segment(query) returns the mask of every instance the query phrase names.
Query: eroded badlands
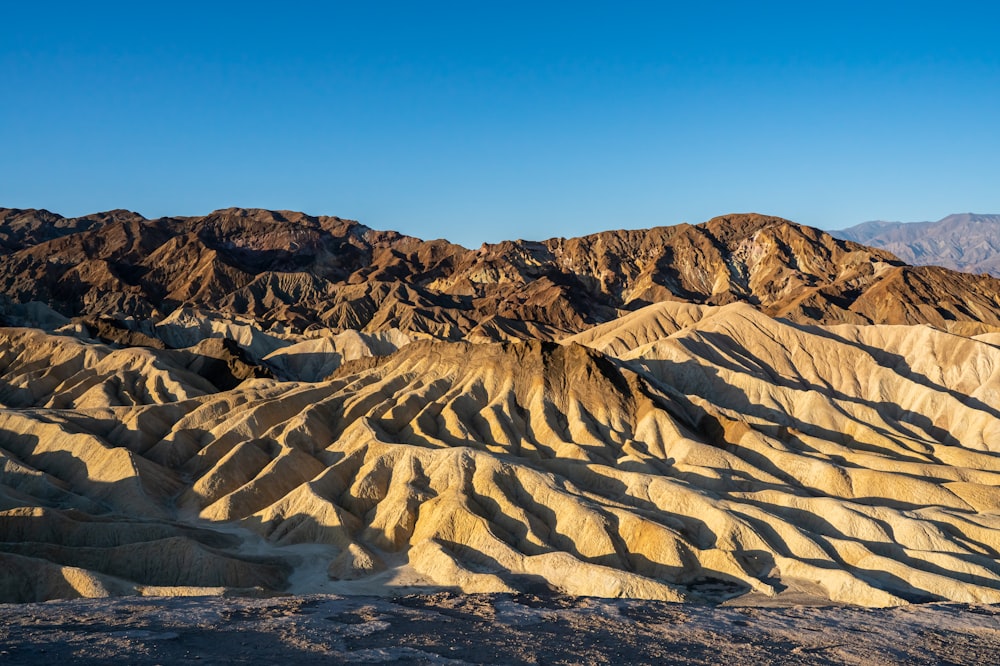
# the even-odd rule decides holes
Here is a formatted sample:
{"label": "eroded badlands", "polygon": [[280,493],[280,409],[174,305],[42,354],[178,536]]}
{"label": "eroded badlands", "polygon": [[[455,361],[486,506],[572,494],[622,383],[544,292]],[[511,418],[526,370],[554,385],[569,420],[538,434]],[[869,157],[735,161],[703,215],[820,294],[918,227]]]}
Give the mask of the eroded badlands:
{"label": "eroded badlands", "polygon": [[1000,345],[988,331],[964,336],[923,325],[817,325],[775,319],[742,302],[717,307],[665,300],[559,341],[446,342],[404,332],[278,334],[236,317],[166,321],[176,349],[105,344],[69,326],[55,332],[11,327],[0,332],[0,600],[23,602],[75,596],[306,592],[402,593],[443,588],[468,592],[541,592],[681,601],[741,599],[763,603],[814,599],[878,607],[933,600],[1000,604]]}

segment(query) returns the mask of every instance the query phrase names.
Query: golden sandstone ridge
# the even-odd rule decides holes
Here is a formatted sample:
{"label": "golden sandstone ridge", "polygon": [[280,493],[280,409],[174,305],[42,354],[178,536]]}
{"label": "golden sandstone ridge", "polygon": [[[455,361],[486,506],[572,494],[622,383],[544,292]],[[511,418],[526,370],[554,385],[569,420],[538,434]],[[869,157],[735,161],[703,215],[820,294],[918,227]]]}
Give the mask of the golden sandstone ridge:
{"label": "golden sandstone ridge", "polygon": [[435,587],[474,592],[524,591],[685,601],[719,601],[736,596],[757,604],[822,600],[879,607],[927,600],[1000,603],[1000,282],[987,277],[905,265],[893,256],[776,218],[752,215],[720,217],[707,223],[539,242],[515,241],[473,250],[371,230],[349,221],[284,212],[228,210],[202,218],[145,219],[122,210],[70,221],[39,211],[4,211],[4,329],[0,329],[0,594],[3,602],[127,594],[387,593]]}

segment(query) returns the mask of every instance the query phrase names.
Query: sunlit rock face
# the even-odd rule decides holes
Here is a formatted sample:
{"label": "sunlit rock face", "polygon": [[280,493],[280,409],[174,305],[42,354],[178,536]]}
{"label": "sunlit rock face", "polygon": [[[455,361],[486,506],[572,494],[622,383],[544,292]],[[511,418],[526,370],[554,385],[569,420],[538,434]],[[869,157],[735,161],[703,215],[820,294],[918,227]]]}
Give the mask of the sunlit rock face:
{"label": "sunlit rock face", "polygon": [[875,606],[921,601],[1000,602],[1000,321],[1000,283],[989,278],[907,266],[893,257],[774,217],[730,216],[699,225],[487,246],[476,251],[374,231],[340,219],[236,209],[201,218],[147,220],[122,212],[72,221],[21,211],[2,264],[7,287],[0,346],[0,600],[23,601],[79,596],[303,592],[381,593],[442,588],[471,592],[526,591],[683,601],[812,599]]}

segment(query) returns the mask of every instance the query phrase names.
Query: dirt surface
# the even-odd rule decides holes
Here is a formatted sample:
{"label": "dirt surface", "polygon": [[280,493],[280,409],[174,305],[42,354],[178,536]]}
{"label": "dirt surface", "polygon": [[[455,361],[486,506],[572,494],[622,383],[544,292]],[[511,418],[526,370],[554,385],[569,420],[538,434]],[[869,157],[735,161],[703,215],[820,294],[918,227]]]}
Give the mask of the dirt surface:
{"label": "dirt surface", "polygon": [[5,664],[126,662],[135,664],[212,663],[593,664],[619,663],[739,664],[990,664],[1000,659],[1000,606],[929,604],[878,610],[842,607],[745,608],[697,606],[643,601],[509,595],[462,595],[441,593],[394,598],[305,596],[258,599],[196,598],[125,598],[0,605],[0,662]]}

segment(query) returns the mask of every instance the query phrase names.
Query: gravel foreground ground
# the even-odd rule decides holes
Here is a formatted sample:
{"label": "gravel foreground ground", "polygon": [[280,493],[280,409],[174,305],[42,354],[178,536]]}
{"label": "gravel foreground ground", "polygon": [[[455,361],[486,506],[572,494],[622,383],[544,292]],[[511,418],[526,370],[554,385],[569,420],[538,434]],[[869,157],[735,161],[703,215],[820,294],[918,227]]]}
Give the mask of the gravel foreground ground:
{"label": "gravel foreground ground", "polygon": [[542,598],[529,595],[466,595],[442,593],[391,598],[373,597],[299,596],[261,599],[211,598],[123,598],[0,605],[0,664],[78,663],[199,664],[279,663],[298,664],[377,663],[422,664],[724,664],[728,666],[772,664],[1000,664],[1000,606],[933,604],[886,609],[843,607],[717,607],[588,598]]}

